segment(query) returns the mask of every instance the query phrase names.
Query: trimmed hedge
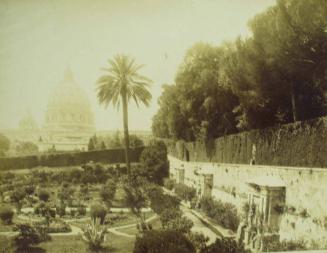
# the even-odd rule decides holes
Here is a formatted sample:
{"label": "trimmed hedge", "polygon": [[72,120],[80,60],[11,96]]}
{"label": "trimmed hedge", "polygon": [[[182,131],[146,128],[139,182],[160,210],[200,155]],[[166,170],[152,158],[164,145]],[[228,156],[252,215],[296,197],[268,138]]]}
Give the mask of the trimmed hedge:
{"label": "trimmed hedge", "polygon": [[275,126],[268,128],[241,132],[237,134],[226,135],[216,139],[212,139],[205,142],[190,142],[166,140],[166,144],[170,154],[178,158],[186,161],[243,164],[249,164],[253,156],[253,144],[256,148],[255,164],[265,165],[288,166],[327,168],[327,116],[319,118],[288,124]]}
{"label": "trimmed hedge", "polygon": [[[91,161],[95,162],[114,163],[121,163],[125,162],[125,153],[124,149],[108,149],[106,150],[102,150],[82,152],[61,153],[53,154],[46,154],[29,156],[15,157],[6,157],[0,158],[0,170],[31,168],[39,166],[55,167],[60,166],[68,166],[79,165],[84,164]],[[139,162],[139,159],[144,147],[138,147],[136,148],[131,148],[129,153],[131,162]]]}

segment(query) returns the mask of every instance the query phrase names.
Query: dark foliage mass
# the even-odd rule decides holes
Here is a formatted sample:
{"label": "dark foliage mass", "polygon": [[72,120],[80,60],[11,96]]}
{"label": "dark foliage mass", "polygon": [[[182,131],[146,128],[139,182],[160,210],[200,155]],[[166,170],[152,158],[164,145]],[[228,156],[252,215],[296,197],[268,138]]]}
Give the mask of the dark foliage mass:
{"label": "dark foliage mass", "polygon": [[153,252],[160,253],[195,253],[195,249],[191,242],[187,238],[183,233],[176,231],[168,231],[170,230],[158,231],[153,230],[145,233],[143,237],[138,237],[136,240],[133,253],[149,253]]}
{"label": "dark foliage mass", "polygon": [[9,150],[10,146],[10,140],[2,134],[0,134],[0,157],[5,156],[6,152]]}
{"label": "dark foliage mass", "polygon": [[239,223],[239,218],[237,212],[237,208],[233,205],[229,203],[224,203],[219,200],[215,200],[210,197],[203,197],[200,201],[201,210],[209,217],[219,224],[224,227],[232,230],[236,233]]}
{"label": "dark foliage mass", "polygon": [[240,253],[251,252],[245,250],[243,245],[242,244],[238,244],[234,239],[222,238],[224,239],[216,239],[216,241],[208,246],[203,248],[200,252],[201,253]]}
{"label": "dark foliage mass", "polygon": [[90,215],[92,219],[100,218],[98,219],[100,219],[100,223],[103,224],[105,220],[105,215],[106,217],[107,212],[106,208],[100,204],[95,204],[91,206],[90,211]]}
{"label": "dark foliage mass", "polygon": [[233,42],[218,46],[200,43],[191,48],[187,53],[176,75],[175,84],[164,86],[164,90],[159,100],[160,109],[154,117],[152,127],[153,132],[156,136],[164,138],[183,139],[187,141],[204,140],[244,130],[268,127],[277,124],[303,120],[326,115],[327,111],[326,95],[327,91],[327,77],[326,73],[327,63],[327,2],[323,0],[279,0],[277,4],[252,19],[249,24],[252,36],[246,39],[238,39]]}
{"label": "dark foliage mass", "polygon": [[138,173],[142,175],[146,178],[151,182],[162,185],[164,178],[168,177],[169,172],[169,168],[167,154],[167,148],[163,141],[151,141],[148,146],[144,148],[143,152],[141,153],[140,160],[141,165],[138,169]]}
{"label": "dark foliage mass", "polygon": [[[96,162],[115,163],[125,163],[125,155],[124,151],[121,147],[120,149],[94,150],[95,151],[81,152],[59,153],[49,154],[35,155],[16,157],[0,157],[0,163],[2,169],[14,169],[31,168],[39,166],[55,167],[60,166],[65,166],[80,165],[86,163],[90,161]],[[139,162],[140,155],[144,148],[142,147],[138,147],[136,148],[131,148],[129,152],[130,160],[132,162]]]}

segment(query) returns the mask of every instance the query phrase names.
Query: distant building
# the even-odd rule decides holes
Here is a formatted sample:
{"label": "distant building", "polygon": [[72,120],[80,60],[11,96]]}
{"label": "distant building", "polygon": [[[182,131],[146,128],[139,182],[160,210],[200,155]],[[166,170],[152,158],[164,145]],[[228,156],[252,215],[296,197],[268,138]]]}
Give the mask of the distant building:
{"label": "distant building", "polygon": [[66,69],[63,80],[54,90],[49,99],[45,115],[45,122],[41,137],[38,141],[39,146],[41,151],[47,150],[55,148],[56,151],[77,150],[87,150],[87,147],[89,139],[95,132],[94,117],[88,97],[84,91],[75,81],[72,73],[70,69]]}
{"label": "distant building", "polygon": [[95,130],[94,117],[88,97],[84,91],[75,81],[72,73],[70,69],[66,69],[63,80],[55,88],[51,94],[45,113],[45,119],[43,128],[39,128],[31,114],[27,113],[20,121],[17,129],[9,129],[0,131],[10,139],[12,144],[22,142],[32,142],[37,145],[40,151],[56,150],[57,151],[87,150],[88,143],[91,136],[95,134]]}

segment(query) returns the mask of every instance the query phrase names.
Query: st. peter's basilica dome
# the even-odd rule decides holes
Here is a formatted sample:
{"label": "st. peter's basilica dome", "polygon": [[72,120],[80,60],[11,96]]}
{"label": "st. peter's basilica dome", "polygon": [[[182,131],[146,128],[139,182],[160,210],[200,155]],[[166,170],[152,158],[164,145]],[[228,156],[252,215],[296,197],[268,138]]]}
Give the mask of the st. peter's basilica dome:
{"label": "st. peter's basilica dome", "polygon": [[62,82],[57,86],[51,95],[48,104],[45,116],[45,130],[50,131],[71,131],[94,132],[94,117],[91,108],[90,103],[86,94],[82,88],[74,81],[73,75],[70,69],[67,69],[64,74],[64,78]]}

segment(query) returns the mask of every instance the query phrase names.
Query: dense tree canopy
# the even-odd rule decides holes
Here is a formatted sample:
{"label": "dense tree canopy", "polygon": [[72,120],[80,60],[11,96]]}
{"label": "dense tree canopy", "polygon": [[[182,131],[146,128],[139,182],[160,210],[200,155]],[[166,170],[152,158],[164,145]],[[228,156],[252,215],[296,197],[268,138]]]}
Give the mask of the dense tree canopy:
{"label": "dense tree canopy", "polygon": [[0,134],[0,157],[5,155],[5,152],[9,150],[10,144],[10,140],[6,137],[4,135]]}
{"label": "dense tree canopy", "polygon": [[171,231],[167,230],[161,231],[152,230],[145,233],[143,237],[137,237],[134,247],[133,253],[149,253],[153,252],[160,253],[167,253],[165,252],[174,253],[191,253],[195,252],[195,248],[192,244],[182,232],[176,231]]}
{"label": "dense tree canopy", "polygon": [[189,141],[197,139],[204,140],[243,130],[266,127],[281,123],[286,123],[326,115],[327,73],[327,2],[323,0],[279,0],[277,4],[264,12],[254,17],[248,24],[253,35],[245,39],[238,38],[236,41],[217,46],[201,43],[195,45],[187,53],[177,72],[174,85],[165,85],[163,93],[159,100],[160,109],[154,117],[152,128],[153,132],[156,136],[165,138],[182,139]]}
{"label": "dense tree canopy", "polygon": [[163,185],[163,178],[168,177],[169,171],[168,161],[167,154],[167,148],[165,144],[161,141],[151,141],[147,147],[145,147],[141,154],[140,159],[141,164],[138,168],[138,173],[144,176],[148,180],[153,183],[159,184]]}
{"label": "dense tree canopy", "polygon": [[19,142],[15,148],[17,156],[18,155],[26,155],[37,154],[38,152],[38,146],[35,144],[31,142]]}

